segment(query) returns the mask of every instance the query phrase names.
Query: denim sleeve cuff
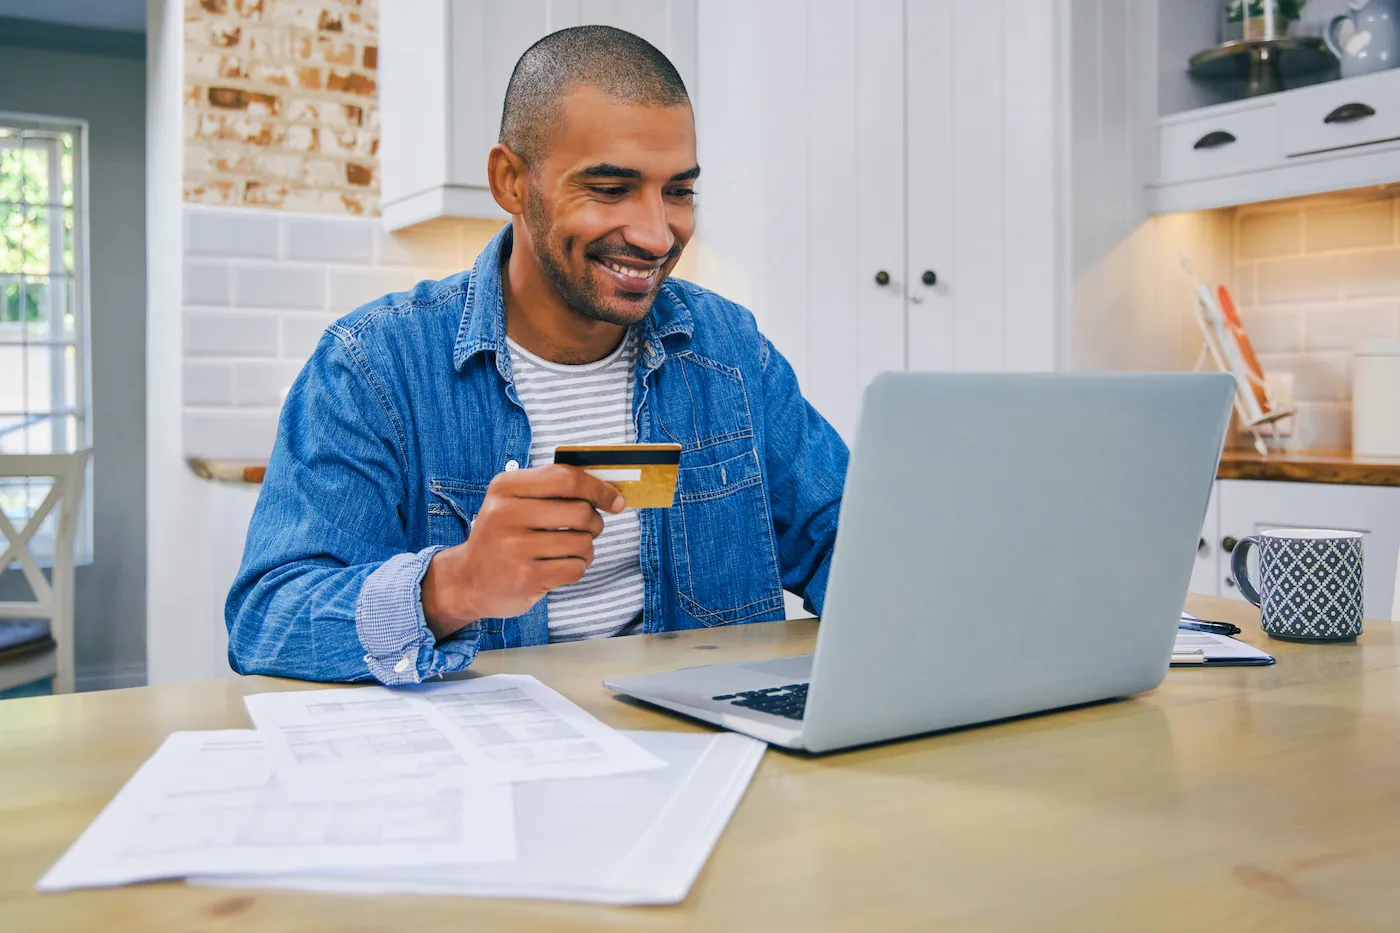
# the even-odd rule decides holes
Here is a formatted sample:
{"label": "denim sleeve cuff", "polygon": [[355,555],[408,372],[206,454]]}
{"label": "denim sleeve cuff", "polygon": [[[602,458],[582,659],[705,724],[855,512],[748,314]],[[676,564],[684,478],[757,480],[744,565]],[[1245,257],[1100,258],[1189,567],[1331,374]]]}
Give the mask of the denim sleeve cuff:
{"label": "denim sleeve cuff", "polygon": [[435,651],[435,637],[426,625],[421,602],[420,586],[433,555],[442,548],[431,547],[415,553],[399,554],[387,560],[364,580],[356,605],[356,631],[365,653],[364,659],[370,673],[384,685],[418,684],[425,677],[464,667],[472,658],[453,651],[451,660]]}

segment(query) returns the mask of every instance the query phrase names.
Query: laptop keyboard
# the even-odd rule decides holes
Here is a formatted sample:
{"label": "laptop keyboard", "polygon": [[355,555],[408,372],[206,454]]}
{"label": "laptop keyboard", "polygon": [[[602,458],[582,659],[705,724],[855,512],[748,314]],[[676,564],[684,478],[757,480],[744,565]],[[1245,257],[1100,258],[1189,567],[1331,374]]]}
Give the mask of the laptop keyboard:
{"label": "laptop keyboard", "polygon": [[808,693],[808,683],[799,683],[778,687],[731,694],[715,695],[712,699],[718,701],[728,701],[733,705],[795,720],[802,720]]}

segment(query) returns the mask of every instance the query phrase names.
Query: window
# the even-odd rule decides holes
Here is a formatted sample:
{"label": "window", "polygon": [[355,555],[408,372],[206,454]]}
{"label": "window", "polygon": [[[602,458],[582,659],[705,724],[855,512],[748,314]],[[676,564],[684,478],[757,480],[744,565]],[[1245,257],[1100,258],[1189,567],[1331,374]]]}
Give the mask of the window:
{"label": "window", "polygon": [[[87,351],[86,237],[84,125],[0,113],[0,455],[68,452],[90,445]],[[39,478],[0,478],[0,507],[18,528],[28,520],[48,492],[50,480]],[[79,559],[90,554],[91,495],[85,497],[78,539]],[[51,530],[44,527],[30,543],[35,556],[51,556]]]}

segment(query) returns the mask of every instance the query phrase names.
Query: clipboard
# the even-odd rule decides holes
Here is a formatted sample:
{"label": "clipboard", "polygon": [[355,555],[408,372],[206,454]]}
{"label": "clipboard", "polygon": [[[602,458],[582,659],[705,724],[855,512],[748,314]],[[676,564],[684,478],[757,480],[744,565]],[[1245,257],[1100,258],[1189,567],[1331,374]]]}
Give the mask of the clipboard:
{"label": "clipboard", "polygon": [[1274,657],[1246,643],[1225,635],[1208,632],[1178,629],[1170,666],[1174,668],[1209,667],[1266,666],[1277,663]]}

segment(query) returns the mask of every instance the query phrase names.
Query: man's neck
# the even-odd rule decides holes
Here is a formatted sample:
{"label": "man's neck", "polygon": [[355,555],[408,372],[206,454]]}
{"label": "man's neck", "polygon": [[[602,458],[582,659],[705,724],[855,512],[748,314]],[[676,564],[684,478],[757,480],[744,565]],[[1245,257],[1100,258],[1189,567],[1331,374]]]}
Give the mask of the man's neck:
{"label": "man's neck", "polygon": [[627,333],[625,327],[591,319],[570,307],[549,284],[529,248],[515,248],[501,267],[501,281],[504,300],[507,336],[531,353],[551,362],[574,365],[594,362],[604,358],[618,346]]}

